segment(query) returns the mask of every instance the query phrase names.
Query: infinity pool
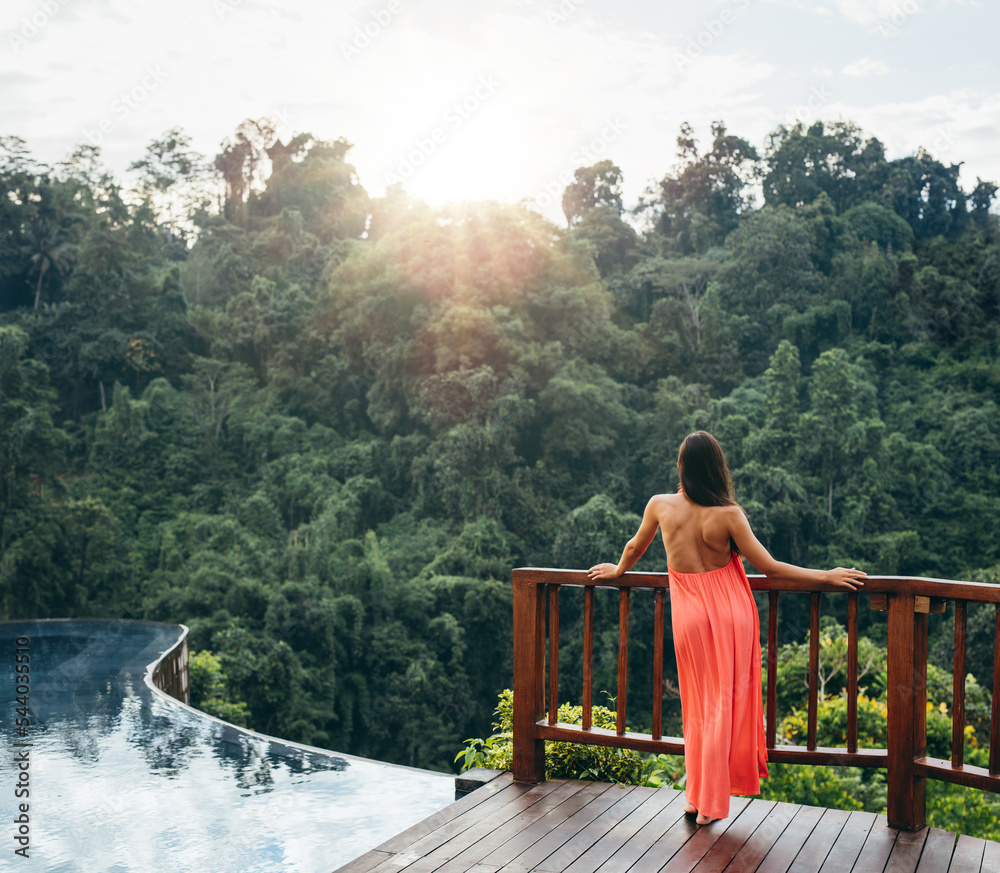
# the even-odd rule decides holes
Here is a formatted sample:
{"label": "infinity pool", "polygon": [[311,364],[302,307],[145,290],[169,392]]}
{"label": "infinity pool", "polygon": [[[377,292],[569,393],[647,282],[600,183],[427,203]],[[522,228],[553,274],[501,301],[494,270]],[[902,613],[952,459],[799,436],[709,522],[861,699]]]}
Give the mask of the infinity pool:
{"label": "infinity pool", "polygon": [[[454,800],[454,777],[341,755],[253,734],[204,716],[151,689],[145,682],[147,667],[179,640],[179,626],[127,621],[0,622],[0,870],[34,870],[58,873],[193,871],[212,873],[266,871],[328,873]],[[29,724],[20,723],[14,653],[26,647],[30,653]],[[28,802],[28,859],[16,856],[20,803]],[[28,788],[29,796],[15,797],[17,787]]]}

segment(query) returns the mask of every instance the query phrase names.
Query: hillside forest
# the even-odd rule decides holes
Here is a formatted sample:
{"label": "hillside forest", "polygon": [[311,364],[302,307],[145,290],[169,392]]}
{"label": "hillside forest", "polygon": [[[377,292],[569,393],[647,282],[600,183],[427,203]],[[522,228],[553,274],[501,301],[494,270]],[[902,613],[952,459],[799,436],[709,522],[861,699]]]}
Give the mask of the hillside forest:
{"label": "hillside forest", "polygon": [[[703,428],[717,436],[731,460],[739,498],[760,540],[780,559],[815,567],[856,566],[872,573],[1000,582],[1000,233],[992,181],[961,185],[959,170],[924,151],[890,160],[880,140],[849,122],[782,125],[758,148],[715,122],[702,138],[684,124],[661,178],[626,210],[620,169],[609,159],[577,170],[562,199],[566,223],[558,227],[525,203],[473,202],[432,209],[397,185],[373,198],[351,164],[351,143],[299,134],[284,143],[267,119],[245,122],[206,159],[177,128],[150,143],[121,183],[103,166],[99,149],[84,144],[55,167],[39,163],[15,135],[0,140],[0,618],[103,617],[185,622],[206,677],[203,704],[267,734],[381,760],[449,771],[465,738],[488,736],[499,691],[511,685],[511,569],[527,565],[579,568],[617,559],[651,494],[677,488],[676,453],[685,434]],[[650,724],[651,601],[633,599],[628,719],[635,730]],[[791,597],[780,618],[789,675],[779,715],[792,720],[805,704],[798,650],[809,616]],[[594,689],[615,692],[617,606],[599,598]],[[969,612],[969,681],[992,688],[993,616]],[[562,615],[564,699],[579,703],[580,608],[567,594]],[[950,671],[951,621],[932,615],[931,660]],[[861,629],[869,646],[885,646],[885,618],[862,601]],[[822,604],[831,647],[846,616],[846,599],[827,594]],[[666,570],[659,538],[635,569]],[[680,734],[680,702],[667,683],[668,728]],[[970,704],[970,744],[989,739]],[[843,694],[832,680],[824,698],[833,707]],[[949,675],[932,703],[951,702]]]}

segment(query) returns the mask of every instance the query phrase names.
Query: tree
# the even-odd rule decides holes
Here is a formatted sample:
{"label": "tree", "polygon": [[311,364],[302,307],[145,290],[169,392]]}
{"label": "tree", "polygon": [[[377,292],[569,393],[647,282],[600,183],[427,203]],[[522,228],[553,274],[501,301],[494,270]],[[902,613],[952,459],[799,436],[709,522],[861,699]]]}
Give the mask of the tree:
{"label": "tree", "polygon": [[977,183],[969,199],[972,209],[972,216],[975,222],[988,231],[995,231],[997,222],[990,217],[990,209],[999,189],[997,185],[977,177]]}
{"label": "tree", "polygon": [[206,471],[211,478],[221,478],[224,474],[227,458],[222,443],[229,433],[223,429],[233,416],[250,411],[253,407],[256,384],[251,371],[244,364],[208,358],[194,358],[192,372],[181,377],[185,392],[186,408],[183,413],[192,421],[200,435],[202,456]]}
{"label": "tree", "polygon": [[757,173],[757,150],[744,139],[728,134],[724,122],[712,122],[711,130],[713,141],[711,150],[700,156],[692,127],[687,123],[682,124],[677,140],[677,163],[675,171],[661,179],[657,190],[649,190],[640,208],[651,216],[657,231],[665,237],[669,248],[683,254],[700,253],[723,243],[727,235],[737,226],[740,216],[751,207],[753,200],[750,185]]}
{"label": "tree", "polygon": [[60,538],[59,506],[53,503],[62,490],[58,474],[65,464],[65,454],[70,442],[66,433],[54,424],[55,393],[49,386],[47,369],[44,364],[28,357],[28,335],[15,326],[0,325],[0,487],[0,605],[5,615],[13,617],[48,616],[66,606],[60,602],[65,591],[62,568],[52,558]]}
{"label": "tree", "polygon": [[77,184],[55,181],[43,176],[37,183],[25,211],[23,244],[30,266],[29,271],[37,276],[34,297],[34,310],[39,308],[43,285],[50,273],[64,278],[68,275],[70,266],[85,220],[82,209],[74,207],[73,200]]}
{"label": "tree", "polygon": [[601,367],[572,358],[562,366],[539,395],[537,403],[543,449],[542,457],[557,468],[567,464],[581,472],[600,471],[602,462],[609,458],[616,443],[617,434],[630,425],[634,415],[623,403],[619,386]]}
{"label": "tree", "polygon": [[611,160],[605,159],[589,167],[582,167],[574,170],[574,181],[567,186],[562,196],[562,207],[569,227],[577,225],[589,211],[602,206],[607,207],[620,216],[622,211],[622,171]]}
{"label": "tree", "polygon": [[0,439],[3,449],[3,470],[0,479],[0,528],[4,508],[23,500],[29,479],[35,478],[40,496],[44,496],[44,483],[61,461],[60,456],[66,445],[66,434],[53,423],[55,394],[49,386],[47,368],[41,362],[28,358],[28,337],[19,327],[0,325]]}
{"label": "tree", "polygon": [[634,270],[630,277],[631,284],[639,289],[646,313],[646,321],[649,317],[649,305],[652,300],[670,301],[670,310],[674,323],[679,325],[686,346],[695,357],[701,352],[706,319],[705,304],[709,283],[719,274],[723,261],[689,257],[668,259],[652,258],[645,260],[639,269]]}
{"label": "tree", "polygon": [[[252,123],[221,162],[231,175],[230,219],[203,209],[183,246],[187,216],[153,208],[179,190],[195,162],[184,134],[169,130],[138,158],[139,185],[153,200],[124,196],[92,146],[80,146],[53,170],[36,163],[14,137],[0,144],[0,618],[103,615],[185,622],[195,651],[211,650],[253,729],[402,763],[449,768],[451,747],[483,731],[511,669],[510,567],[528,564],[580,566],[617,556],[650,493],[675,490],[677,448],[686,433],[705,428],[721,439],[733,468],[740,502],[775,557],[818,567],[855,562],[868,571],[994,581],[1000,556],[1000,433],[996,398],[1000,260],[992,183],[980,182],[962,213],[946,167],[865,156],[867,137],[829,126],[788,141],[788,200],[753,209],[748,185],[764,165],[718,124],[708,155],[682,130],[679,164],[649,206],[662,225],[637,232],[622,217],[611,185],[591,176],[590,202],[567,231],[522,206],[475,202],[437,210],[394,189],[372,204],[350,163],[351,143],[299,134],[283,141]],[[653,610],[640,591],[632,615],[630,718],[641,729],[649,725]],[[880,787],[867,776],[788,768],[771,781],[803,796],[870,802]],[[613,689],[617,678],[617,597],[596,591],[594,690]],[[822,731],[839,736],[845,718],[835,638],[823,660]],[[580,671],[582,598],[562,594],[564,693]],[[969,613],[969,666],[988,684],[993,615]],[[784,684],[788,735],[801,731],[801,671]],[[946,790],[941,808],[963,822],[990,810]],[[867,673],[864,728],[878,728],[877,676]],[[949,622],[927,644],[937,663],[951,663]],[[928,715],[928,744],[947,750],[947,718]],[[53,236],[71,247],[42,272],[41,243]],[[990,712],[968,684],[967,713],[976,732]],[[782,639],[800,641],[800,613],[782,608]],[[664,732],[680,733],[680,705],[666,694]],[[950,700],[950,687],[929,669],[933,701]],[[873,639],[885,627],[862,609],[861,630]],[[646,569],[665,569],[659,544],[643,558]]]}
{"label": "tree", "polygon": [[720,280],[723,290],[723,302],[732,312],[762,317],[778,306],[799,310],[804,309],[811,298],[817,298],[825,283],[813,260],[814,238],[805,219],[787,206],[781,206],[775,209],[766,208],[751,216],[729,239],[728,246],[732,256]]}
{"label": "tree", "polygon": [[275,144],[276,126],[271,119],[263,118],[258,120],[246,119],[238,127],[232,140],[227,139],[222,142],[222,151],[215,157],[214,166],[225,184],[224,213],[226,218],[233,223],[242,226],[247,222],[247,202],[252,192],[263,184],[263,170],[269,162],[267,150]]}
{"label": "tree", "polygon": [[913,239],[913,232],[909,225],[901,217],[891,210],[874,202],[866,202],[849,208],[842,216],[861,241],[867,243],[875,243],[881,248],[887,251],[899,252],[911,247]]}
{"label": "tree", "polygon": [[342,137],[332,141],[317,140],[310,134],[299,134],[285,144],[278,140],[266,150],[272,164],[272,172],[266,187],[253,204],[254,214],[264,217],[283,214],[285,210],[296,211],[301,215],[306,230],[325,245],[344,239],[358,239],[365,232],[371,207],[368,195],[361,183],[354,168],[346,159],[353,145]]}
{"label": "tree", "polygon": [[198,209],[207,209],[209,197],[206,185],[210,170],[204,157],[190,148],[191,138],[176,126],[148,144],[144,157],[131,163],[128,170],[138,174],[137,191],[153,220],[165,229],[168,243],[172,243],[176,237],[185,241],[191,230],[189,222]]}
{"label": "tree", "polygon": [[871,431],[878,426],[877,415],[873,415],[875,391],[859,366],[852,364],[845,350],[837,348],[822,353],[813,364],[809,385],[810,411],[803,416],[800,433],[814,454],[820,480],[824,485],[827,514],[833,516],[835,483],[844,481],[850,476],[856,459],[871,456],[869,438]]}
{"label": "tree", "polygon": [[[606,495],[598,494],[568,513],[560,526],[552,551],[552,558],[556,566],[571,568],[586,568],[602,561],[617,560],[625,543],[635,534],[642,519],[634,513],[620,511]],[[644,567],[649,564],[648,558],[644,563]]]}
{"label": "tree", "polygon": [[867,137],[860,128],[849,122],[828,123],[817,121],[807,128],[800,122],[790,126],[782,125],[770,134],[768,148],[766,152],[767,170],[763,177],[764,198],[767,205],[783,204],[794,207],[811,203],[822,193],[828,194],[838,213],[866,199],[881,185],[886,173],[885,148],[877,138]]}
{"label": "tree", "polygon": [[241,726],[247,726],[247,704],[242,701],[233,701],[228,687],[228,678],[224,672],[218,657],[208,650],[191,652],[188,662],[189,670],[190,705],[226,722]]}
{"label": "tree", "polygon": [[31,174],[37,163],[31,158],[30,151],[25,140],[18,136],[2,135],[0,139],[0,175],[7,177],[18,174]]}
{"label": "tree", "polygon": [[[904,157],[890,163],[887,168],[886,177],[877,194],[879,202],[892,209],[909,223],[917,240],[927,239],[942,234],[954,237],[961,233],[967,221],[966,197],[959,184],[960,164],[945,165],[935,159],[925,149],[920,149],[916,155]],[[980,190],[980,200],[986,192]]]}
{"label": "tree", "polygon": [[620,212],[608,205],[600,205],[586,211],[573,230],[572,239],[581,241],[592,248],[594,260],[602,276],[606,277],[625,271],[636,259],[637,236],[633,228],[621,219]]}

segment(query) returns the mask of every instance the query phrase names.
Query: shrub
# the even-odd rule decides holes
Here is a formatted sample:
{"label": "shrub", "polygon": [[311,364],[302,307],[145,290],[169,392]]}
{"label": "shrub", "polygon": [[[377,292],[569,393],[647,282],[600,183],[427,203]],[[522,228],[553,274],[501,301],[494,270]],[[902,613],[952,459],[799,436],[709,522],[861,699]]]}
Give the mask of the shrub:
{"label": "shrub", "polygon": [[208,714],[235,725],[244,727],[248,726],[247,705],[244,701],[233,701],[227,686],[227,677],[223,671],[218,657],[208,650],[191,653],[188,666],[189,672],[190,705]]}
{"label": "shrub", "polygon": [[[643,757],[635,751],[578,743],[546,741],[545,746],[545,778],[569,778],[657,786],[675,782],[678,773],[677,758],[665,755]],[[494,733],[487,739],[472,738],[465,741],[465,747],[454,759],[463,761],[462,770],[478,766],[506,770],[512,769],[513,749],[513,692],[508,689],[501,692],[495,713],[497,720],[493,723]],[[593,727],[616,729],[616,713],[602,706],[594,706],[591,711]],[[582,724],[583,707],[565,703],[558,708],[558,721],[567,724]]]}

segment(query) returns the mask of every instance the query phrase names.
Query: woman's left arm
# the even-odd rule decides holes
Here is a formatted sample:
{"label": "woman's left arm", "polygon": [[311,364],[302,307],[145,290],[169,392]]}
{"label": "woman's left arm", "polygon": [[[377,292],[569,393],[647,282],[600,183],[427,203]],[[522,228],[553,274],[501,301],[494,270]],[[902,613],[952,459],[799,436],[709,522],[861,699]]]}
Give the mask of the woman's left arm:
{"label": "woman's left arm", "polygon": [[655,504],[658,500],[658,496],[654,496],[647,503],[640,526],[637,532],[627,543],[618,564],[604,563],[593,566],[588,572],[589,579],[616,579],[629,570],[644,553],[654,538],[659,525],[658,515]]}

